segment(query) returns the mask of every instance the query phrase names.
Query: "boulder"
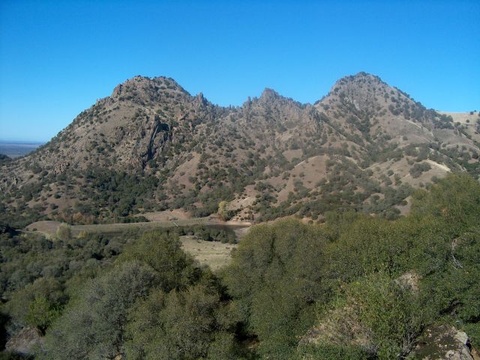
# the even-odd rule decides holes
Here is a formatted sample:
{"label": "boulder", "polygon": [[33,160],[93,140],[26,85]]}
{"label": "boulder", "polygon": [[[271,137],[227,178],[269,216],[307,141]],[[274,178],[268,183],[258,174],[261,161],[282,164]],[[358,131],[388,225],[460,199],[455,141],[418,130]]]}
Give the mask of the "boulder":
{"label": "boulder", "polygon": [[419,343],[414,351],[415,355],[414,358],[426,360],[476,360],[472,353],[472,349],[468,335],[464,332],[448,325],[436,325],[430,327],[425,330]]}
{"label": "boulder", "polygon": [[23,329],[18,333],[9,339],[6,344],[5,349],[6,351],[23,355],[27,355],[32,354],[34,349],[38,346],[42,346],[44,340],[42,335],[40,331],[36,328],[28,327]]}

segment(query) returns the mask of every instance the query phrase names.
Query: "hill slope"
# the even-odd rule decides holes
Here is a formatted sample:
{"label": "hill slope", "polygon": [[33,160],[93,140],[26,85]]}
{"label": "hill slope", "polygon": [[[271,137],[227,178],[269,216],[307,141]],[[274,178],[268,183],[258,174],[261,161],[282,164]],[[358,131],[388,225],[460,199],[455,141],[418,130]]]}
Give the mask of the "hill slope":
{"label": "hill slope", "polygon": [[218,107],[200,95],[192,96],[172,79],[135,77],[116,87],[111,95],[79,114],[70,125],[49,142],[30,155],[2,165],[0,184],[3,217],[32,219],[41,216],[77,222],[103,221],[149,211],[182,208],[197,216],[215,213],[221,201],[227,201],[222,216],[262,220],[293,214],[316,219],[326,211],[337,208],[351,208],[392,218],[397,215],[414,187],[422,186],[451,171],[467,171],[476,176],[480,175],[478,156],[480,152],[479,113],[470,114],[469,121],[455,122],[451,116],[427,109],[403,92],[386,84],[378,77],[364,73],[340,79],[326,96],[314,104],[301,104],[266,88],[259,98],[248,99],[241,107]]}

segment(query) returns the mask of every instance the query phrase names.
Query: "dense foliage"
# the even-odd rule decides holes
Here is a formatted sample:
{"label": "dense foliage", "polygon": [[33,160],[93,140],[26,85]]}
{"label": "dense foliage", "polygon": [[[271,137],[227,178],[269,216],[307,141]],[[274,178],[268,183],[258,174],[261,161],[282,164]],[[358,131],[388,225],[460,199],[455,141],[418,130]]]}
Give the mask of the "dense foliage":
{"label": "dense foliage", "polygon": [[426,326],[438,323],[452,324],[468,332],[474,346],[480,345],[480,223],[480,184],[467,175],[450,175],[430,188],[414,193],[411,214],[394,221],[350,211],[327,213],[324,225],[308,225],[292,219],[253,227],[234,252],[232,263],[217,274],[200,265],[182,251],[177,233],[171,231],[103,236],[85,234],[78,238],[71,237],[47,239],[39,235],[22,235],[6,232],[1,235],[0,281],[3,303],[1,308],[2,342],[25,326],[36,326],[45,336],[45,343],[36,351],[35,358],[47,359],[202,359],[401,359],[409,356]]}

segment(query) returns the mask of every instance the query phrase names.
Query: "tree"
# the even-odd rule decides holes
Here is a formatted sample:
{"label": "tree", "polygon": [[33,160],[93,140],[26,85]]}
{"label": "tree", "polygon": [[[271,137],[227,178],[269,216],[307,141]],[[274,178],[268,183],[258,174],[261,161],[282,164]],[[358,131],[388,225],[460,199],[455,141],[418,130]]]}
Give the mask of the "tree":
{"label": "tree", "polygon": [[412,215],[419,216],[431,215],[442,219],[448,227],[453,236],[457,235],[470,226],[477,225],[480,218],[480,184],[468,174],[464,173],[460,174],[450,174],[431,187],[430,191],[420,190],[414,193],[412,205]]}
{"label": "tree", "polygon": [[228,208],[229,203],[226,201],[221,201],[218,206],[218,214],[223,221],[227,221],[231,219],[233,215],[233,213],[230,209],[229,211]]}
{"label": "tree", "polygon": [[347,358],[351,358],[354,353],[360,359],[372,358],[390,360],[404,357],[412,350],[416,338],[420,333],[429,315],[422,311],[420,297],[400,281],[391,279],[387,274],[380,272],[371,274],[349,284],[345,284],[340,288],[337,300],[331,303],[330,308],[324,309],[320,306],[320,315],[316,327],[318,329],[315,341],[316,346],[299,348],[299,352],[316,353],[319,359],[333,359],[341,354]]}
{"label": "tree", "polygon": [[149,267],[137,262],[126,262],[114,268],[103,276],[94,279],[87,284],[79,299],[76,300],[47,332],[46,352],[39,354],[40,358],[71,359],[94,359],[107,358],[111,359],[124,354],[125,332],[128,312],[138,298],[145,298],[156,279],[156,272]]}
{"label": "tree", "polygon": [[247,326],[247,331],[258,336],[260,342],[258,350],[262,355],[278,359],[288,359],[298,342],[298,337],[311,323],[312,304],[316,301],[325,301],[328,295],[322,280],[324,269],[323,257],[326,240],[319,228],[302,224],[295,220],[284,220],[271,225],[261,225],[254,227],[242,241],[233,256],[232,263],[225,271],[223,276],[228,292],[232,295],[234,306],[239,309],[242,322]]}
{"label": "tree", "polygon": [[49,278],[42,277],[29,284],[23,288],[16,291],[11,295],[11,299],[7,304],[7,308],[14,322],[21,326],[36,326],[40,331],[45,332],[46,329],[59,314],[61,309],[69,298],[63,293],[63,287],[58,280],[48,277]]}
{"label": "tree", "polygon": [[177,234],[168,232],[155,231],[144,234],[140,239],[125,250],[119,258],[119,262],[126,261],[139,261],[149,266],[156,271],[156,275],[162,290],[168,292],[173,289],[180,289],[185,287],[199,276],[198,272],[193,266],[193,259],[183,252],[179,238]]}
{"label": "tree", "polygon": [[71,239],[72,234],[71,233],[71,228],[68,224],[64,223],[60,224],[56,231],[56,236],[58,239],[66,241]]}
{"label": "tree", "polygon": [[127,345],[127,353],[129,358],[136,359],[203,359],[218,353],[222,346],[222,359],[236,359],[235,352],[235,341],[232,333],[227,332],[222,323],[217,320],[217,314],[221,306],[219,295],[212,287],[199,284],[182,291],[172,291],[167,294],[160,290],[155,292],[147,299],[139,303],[131,315],[131,320],[128,328],[132,338]]}

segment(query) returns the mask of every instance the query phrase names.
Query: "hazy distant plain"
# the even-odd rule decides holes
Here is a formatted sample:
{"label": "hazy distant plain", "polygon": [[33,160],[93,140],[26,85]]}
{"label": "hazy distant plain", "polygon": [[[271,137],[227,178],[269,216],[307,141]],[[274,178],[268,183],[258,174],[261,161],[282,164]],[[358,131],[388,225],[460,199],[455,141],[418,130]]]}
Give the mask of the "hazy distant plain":
{"label": "hazy distant plain", "polygon": [[10,158],[14,158],[18,157],[23,156],[33,151],[44,143],[38,142],[25,142],[3,141],[0,140],[0,153],[9,156]]}

